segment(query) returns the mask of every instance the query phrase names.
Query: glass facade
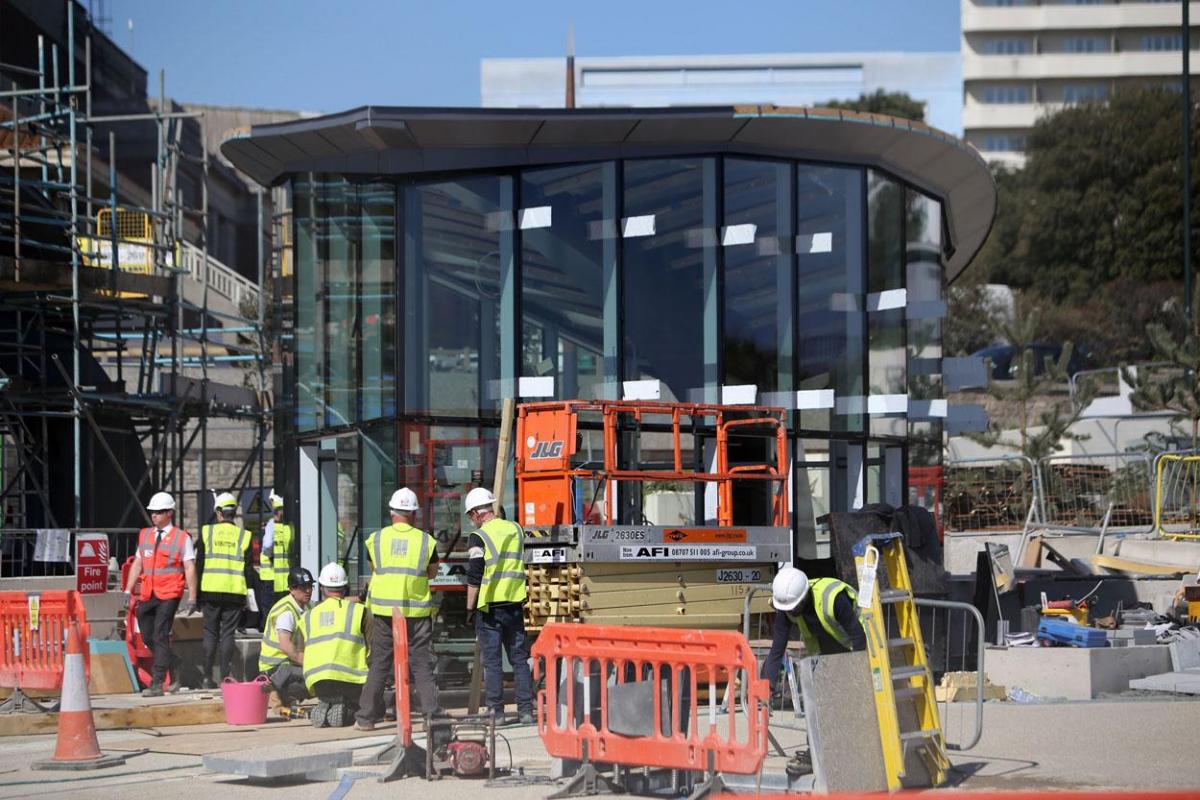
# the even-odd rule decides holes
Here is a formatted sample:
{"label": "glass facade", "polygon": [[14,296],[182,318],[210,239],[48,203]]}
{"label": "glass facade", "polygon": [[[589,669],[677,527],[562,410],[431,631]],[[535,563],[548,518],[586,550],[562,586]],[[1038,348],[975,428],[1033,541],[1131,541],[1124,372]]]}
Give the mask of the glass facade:
{"label": "glass facade", "polygon": [[[683,157],[603,161],[423,178],[298,174],[291,176],[293,265],[277,295],[284,366],[276,435],[285,465],[279,472],[294,497],[319,484],[299,505],[320,520],[319,558],[343,557],[353,572],[362,566],[362,539],[385,523],[390,492],[403,484],[417,491],[420,524],[438,538],[447,554],[465,549],[461,498],[471,487],[493,485],[501,399],[622,398],[626,381],[659,381],[663,400],[718,402],[725,386],[754,386],[760,402],[791,408],[792,504],[798,556],[814,557],[824,514],[902,495],[908,469],[940,466],[942,432],[941,341],[944,270],[942,205],[886,173],[861,167],[743,156],[702,154]],[[708,518],[707,497],[672,509],[671,519]],[[510,474],[503,502],[511,509],[515,494]]]}

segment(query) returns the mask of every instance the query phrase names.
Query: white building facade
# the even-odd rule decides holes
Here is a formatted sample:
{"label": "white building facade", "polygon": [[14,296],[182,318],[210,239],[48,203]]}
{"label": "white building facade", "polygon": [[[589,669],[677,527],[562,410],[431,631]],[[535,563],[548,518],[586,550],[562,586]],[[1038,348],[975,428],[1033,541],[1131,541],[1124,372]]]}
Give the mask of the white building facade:
{"label": "white building facade", "polygon": [[[1103,102],[1122,86],[1181,86],[1183,39],[1182,30],[1182,3],[1177,0],[1145,1],[1107,0],[962,0],[963,136],[989,160],[1022,167],[1028,131],[1040,117],[1074,103]],[[1190,3],[1191,50],[1197,47],[1200,22],[1200,2]],[[1191,73],[1200,73],[1200,59],[1192,59]]]}
{"label": "white building facade", "polygon": [[[847,100],[878,91],[905,92],[925,105],[925,122],[948,133],[961,134],[962,77],[959,53],[805,53],[799,54],[675,56],[575,58],[576,106],[580,108],[745,105],[813,106],[831,100]],[[481,105],[486,108],[562,108],[565,100],[566,67],[564,58],[488,58],[481,61]]]}

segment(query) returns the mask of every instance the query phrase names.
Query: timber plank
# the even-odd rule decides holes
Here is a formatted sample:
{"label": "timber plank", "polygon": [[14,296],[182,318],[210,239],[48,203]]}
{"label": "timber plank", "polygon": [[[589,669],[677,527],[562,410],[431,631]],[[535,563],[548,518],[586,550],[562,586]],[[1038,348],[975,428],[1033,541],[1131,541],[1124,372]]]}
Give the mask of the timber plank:
{"label": "timber plank", "polygon": [[[208,701],[170,704],[160,704],[127,708],[114,708],[92,709],[97,730],[118,730],[122,729],[181,726],[221,722],[226,721],[223,702]],[[25,714],[0,716],[0,736],[10,736],[57,732],[58,713],[45,714]]]}

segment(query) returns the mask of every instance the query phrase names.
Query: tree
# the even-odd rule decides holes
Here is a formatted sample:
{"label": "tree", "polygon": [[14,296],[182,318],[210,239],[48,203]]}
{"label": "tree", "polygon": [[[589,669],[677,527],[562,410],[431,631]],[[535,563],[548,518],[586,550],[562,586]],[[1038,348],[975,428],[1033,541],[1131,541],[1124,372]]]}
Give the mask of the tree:
{"label": "tree", "polygon": [[[1180,139],[1182,112],[1179,93],[1164,89],[1122,89],[1105,104],[1080,104],[1040,119],[1027,139],[1027,164],[1022,172],[996,171],[999,205],[993,232],[973,265],[990,280],[1033,291],[1051,303],[1081,305],[1093,297],[1098,287],[1118,278],[1136,282],[1178,280],[1182,274],[1182,211]],[[1191,143],[1194,159],[1199,153],[1194,131]],[[1200,181],[1199,176],[1193,178],[1193,196]]]}
{"label": "tree", "polygon": [[[1200,372],[1200,314],[1195,314],[1189,321],[1177,303],[1164,322],[1148,324],[1146,332],[1155,352],[1154,361],[1164,363],[1165,367],[1141,370],[1136,373],[1126,367],[1122,369],[1123,378],[1132,390],[1130,400],[1137,409],[1150,411],[1159,410],[1177,412],[1178,418],[1190,421],[1193,448],[1200,446],[1200,383],[1196,380]],[[1194,296],[1200,299],[1200,286]],[[1194,298],[1193,308],[1198,309]]]}
{"label": "tree", "polygon": [[[1040,413],[1035,423],[1042,429],[1034,433],[1030,430],[1035,424],[1031,408],[1034,400],[1045,400],[1051,387],[1065,382],[1073,347],[1070,342],[1065,343],[1058,359],[1045,358],[1042,364],[1037,363],[1038,356],[1032,345],[1039,340],[1044,311],[1041,307],[1019,302],[1011,318],[1004,316],[995,316],[995,334],[1014,348],[1014,360],[1017,365],[1014,381],[1001,383],[989,378],[988,392],[999,401],[1017,406],[1021,453],[1035,461],[1062,449],[1062,440],[1080,441],[1086,439],[1085,435],[1071,433],[1069,429],[1094,397],[1094,392],[1089,385],[1077,393],[1074,401],[1054,402],[1049,409]],[[1002,431],[994,428],[986,433],[971,435],[972,439],[988,447],[995,445],[1000,439]]]}
{"label": "tree", "polygon": [[830,100],[818,105],[822,107],[888,115],[920,122],[924,121],[925,105],[904,92],[887,92],[880,89],[870,94],[862,94],[857,100]]}

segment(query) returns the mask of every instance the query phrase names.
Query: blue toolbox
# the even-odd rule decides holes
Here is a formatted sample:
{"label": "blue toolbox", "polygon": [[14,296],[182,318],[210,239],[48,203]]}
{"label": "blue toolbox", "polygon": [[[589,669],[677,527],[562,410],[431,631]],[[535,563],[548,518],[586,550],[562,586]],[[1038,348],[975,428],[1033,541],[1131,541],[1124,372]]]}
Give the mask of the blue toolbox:
{"label": "blue toolbox", "polygon": [[1105,631],[1084,626],[1077,623],[1043,618],[1038,627],[1037,636],[1039,642],[1080,647],[1108,647],[1108,637]]}

